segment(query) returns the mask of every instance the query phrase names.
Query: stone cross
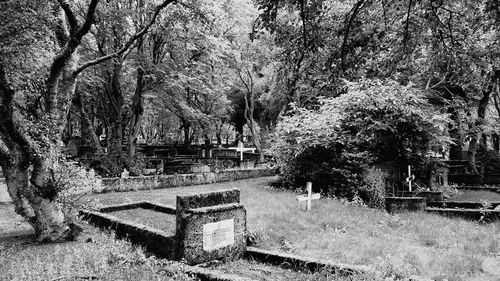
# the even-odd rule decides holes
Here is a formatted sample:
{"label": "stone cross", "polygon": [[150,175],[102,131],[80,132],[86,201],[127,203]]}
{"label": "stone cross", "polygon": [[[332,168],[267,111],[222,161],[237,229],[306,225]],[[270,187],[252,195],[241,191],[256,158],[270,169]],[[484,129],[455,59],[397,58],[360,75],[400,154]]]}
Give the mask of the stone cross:
{"label": "stone cross", "polygon": [[415,178],[415,176],[411,174],[411,167],[412,166],[408,165],[408,177],[406,178],[406,182],[408,182],[409,186],[409,190],[411,193],[412,189],[412,182]]}
{"label": "stone cross", "polygon": [[312,184],[311,182],[307,182],[307,195],[301,195],[297,196],[297,201],[307,201],[306,210],[307,211],[309,211],[311,208],[311,201],[314,200],[320,199],[320,195],[321,194],[317,193],[312,194]]}

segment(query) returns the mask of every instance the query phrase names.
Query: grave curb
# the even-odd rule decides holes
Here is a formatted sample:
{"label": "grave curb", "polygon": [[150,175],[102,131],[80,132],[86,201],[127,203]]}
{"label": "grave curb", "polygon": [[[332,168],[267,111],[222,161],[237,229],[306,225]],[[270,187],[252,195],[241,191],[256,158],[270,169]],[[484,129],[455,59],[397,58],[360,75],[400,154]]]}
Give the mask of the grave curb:
{"label": "grave curb", "polygon": [[500,210],[496,210],[488,209],[484,210],[478,209],[465,209],[443,208],[428,207],[424,210],[427,212],[437,214],[448,217],[456,217],[468,220],[477,221],[481,220],[481,218],[484,214],[483,220],[488,221],[500,221]]}
{"label": "grave curb", "polygon": [[327,269],[336,274],[343,276],[348,276],[356,274],[375,274],[376,272],[374,269],[368,266],[352,265],[338,263],[317,259],[304,257],[296,255],[279,252],[277,251],[265,250],[253,247],[247,247],[243,257],[247,259],[252,259],[263,263],[281,266],[284,265],[290,266],[294,269],[307,270],[314,272]]}
{"label": "grave curb", "polygon": [[257,281],[257,280],[235,274],[225,273],[219,270],[213,269],[209,269],[198,266],[192,266],[179,262],[173,262],[173,264],[169,265],[169,269],[165,268],[164,271],[170,271],[170,268],[175,268],[184,272],[188,274],[194,275],[199,278],[203,281]]}

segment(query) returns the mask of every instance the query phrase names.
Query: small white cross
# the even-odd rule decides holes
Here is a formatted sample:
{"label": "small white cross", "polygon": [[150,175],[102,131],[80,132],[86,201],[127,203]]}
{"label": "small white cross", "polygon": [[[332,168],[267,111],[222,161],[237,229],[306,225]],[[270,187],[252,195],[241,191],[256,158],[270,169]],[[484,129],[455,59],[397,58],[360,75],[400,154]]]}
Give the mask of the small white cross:
{"label": "small white cross", "polygon": [[255,148],[245,148],[243,147],[243,143],[239,142],[238,145],[238,147],[231,147],[228,149],[237,150],[235,151],[240,152],[240,160],[243,161],[243,152],[247,151],[251,151],[253,153],[255,150]]}
{"label": "small white cross", "polygon": [[297,201],[307,201],[306,210],[307,211],[309,211],[311,208],[311,200],[315,200],[320,199],[320,195],[321,194],[317,193],[312,194],[312,184],[311,182],[307,182],[307,192],[308,192],[307,196],[305,195],[301,195],[297,196]]}
{"label": "small white cross", "polygon": [[415,176],[411,174],[411,167],[412,166],[408,165],[408,177],[406,178],[406,182],[408,182],[409,186],[409,190],[411,193],[412,189],[412,182],[415,178]]}

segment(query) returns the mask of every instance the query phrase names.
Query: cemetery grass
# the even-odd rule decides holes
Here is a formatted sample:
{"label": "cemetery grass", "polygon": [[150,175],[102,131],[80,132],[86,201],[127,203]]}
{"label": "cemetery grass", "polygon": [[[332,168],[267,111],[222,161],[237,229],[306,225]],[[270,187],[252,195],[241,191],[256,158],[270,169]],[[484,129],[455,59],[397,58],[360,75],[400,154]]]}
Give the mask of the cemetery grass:
{"label": "cemetery grass", "polygon": [[498,280],[500,276],[491,276],[481,271],[481,265],[483,258],[500,254],[500,223],[484,225],[460,219],[453,219],[425,213],[404,213],[397,215],[390,215],[383,211],[365,207],[335,199],[322,199],[313,201],[313,209],[305,213],[303,204],[296,202],[296,193],[280,190],[270,187],[269,182],[276,178],[268,177],[215,184],[145,191],[103,194],[90,196],[86,200],[97,200],[102,205],[147,200],[154,201],[175,206],[175,195],[204,192],[218,189],[237,188],[241,189],[241,200],[247,210],[247,222],[251,239],[257,247],[342,263],[361,265],[368,265],[387,276],[397,277],[424,276],[438,280]]}
{"label": "cemetery grass", "polygon": [[[275,178],[270,177],[215,184],[147,191],[101,194],[84,197],[83,200],[103,205],[146,200],[175,205],[175,195],[238,187],[241,191],[242,201],[247,210],[250,236],[256,247],[348,264],[367,265],[377,270],[381,281],[386,277],[405,278],[416,275],[429,277],[436,280],[499,280],[499,276],[492,276],[480,270],[483,258],[500,254],[500,224],[481,225],[459,219],[451,219],[424,213],[406,213],[392,216],[384,212],[334,199],[323,199],[314,201],[312,210],[308,213],[295,199],[297,194],[272,188],[267,184]],[[142,250],[87,225],[77,242],[49,245],[32,244],[29,237],[22,236],[31,230],[13,214],[12,206],[0,206],[0,279],[12,280],[71,280],[96,277],[100,280],[126,280],[143,279],[190,280],[181,270],[164,270],[172,267],[168,261],[147,257]],[[222,270],[247,274],[249,266],[267,275],[268,268],[249,261],[239,261],[217,266]],[[337,277],[321,273],[293,275],[293,280],[343,280]],[[354,276],[351,280],[375,280],[374,276]]]}
{"label": "cemetery grass", "polygon": [[74,242],[51,244],[39,244],[32,241],[32,230],[15,215],[10,205],[0,205],[0,280],[128,280],[198,280],[184,273],[182,266],[174,265],[168,261],[146,256],[141,248],[132,245],[126,241],[115,239],[113,233],[103,232],[83,223],[83,234]]}

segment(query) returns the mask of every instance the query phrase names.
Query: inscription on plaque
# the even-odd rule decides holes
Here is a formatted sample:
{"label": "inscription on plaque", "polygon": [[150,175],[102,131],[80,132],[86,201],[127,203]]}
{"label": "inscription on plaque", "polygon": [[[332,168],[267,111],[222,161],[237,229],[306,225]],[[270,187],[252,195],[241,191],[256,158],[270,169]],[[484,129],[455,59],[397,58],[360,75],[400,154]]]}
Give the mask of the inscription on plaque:
{"label": "inscription on plaque", "polygon": [[230,219],[212,223],[210,223],[203,225],[203,248],[205,251],[209,251],[217,249],[234,244],[234,219]]}

